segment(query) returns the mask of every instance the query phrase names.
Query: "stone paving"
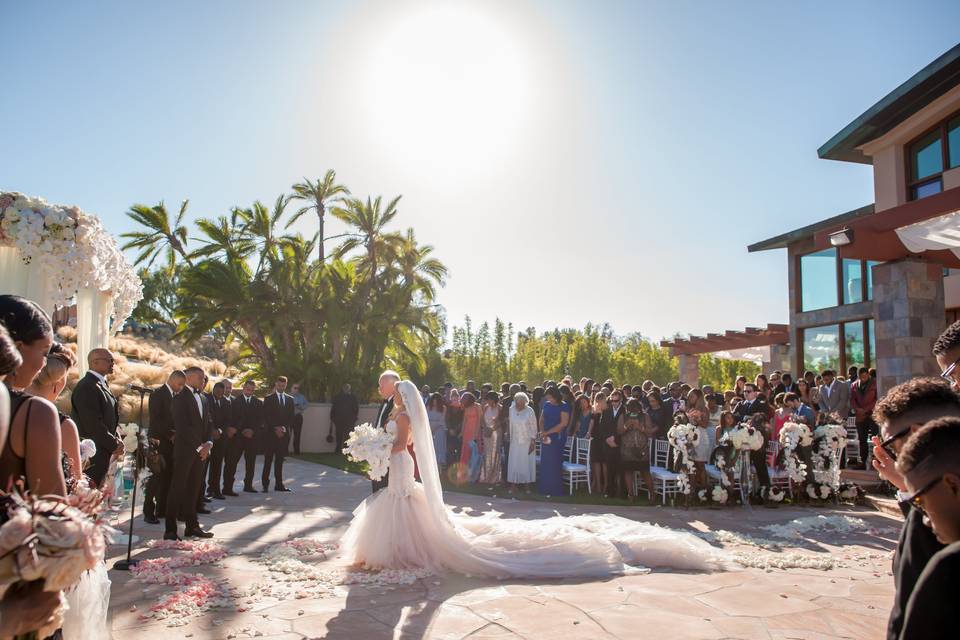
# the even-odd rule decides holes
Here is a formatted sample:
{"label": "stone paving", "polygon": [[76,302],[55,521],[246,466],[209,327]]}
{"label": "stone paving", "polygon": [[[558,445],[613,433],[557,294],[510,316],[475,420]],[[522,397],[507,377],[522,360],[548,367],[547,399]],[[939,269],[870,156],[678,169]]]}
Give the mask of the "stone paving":
{"label": "stone paving", "polygon": [[[111,611],[115,639],[232,638],[257,637],[274,640],[299,640],[303,638],[469,638],[473,639],[608,638],[738,638],[756,640],[854,638],[882,638],[893,593],[890,560],[901,522],[877,511],[852,508],[756,508],[690,509],[622,507],[607,510],[624,516],[688,530],[710,531],[725,530],[769,538],[756,528],[810,515],[851,515],[866,521],[865,530],[847,534],[814,530],[782,551],[833,557],[837,566],[825,571],[816,569],[746,569],[734,572],[703,574],[658,571],[597,581],[567,580],[501,581],[453,575],[431,576],[406,586],[337,585],[327,597],[259,600],[245,607],[206,611],[183,626],[169,627],[167,621],[145,620],[140,616],[174,587],[136,582],[127,572],[110,571],[113,582]],[[248,494],[210,504],[216,512],[201,519],[230,553],[223,561],[195,568],[206,576],[226,579],[237,588],[266,578],[264,566],[253,561],[266,546],[291,538],[310,537],[334,543],[347,525],[352,510],[370,491],[369,480],[324,466],[289,459],[286,471],[294,494]],[[530,502],[447,492],[448,504],[481,512],[493,508],[509,516],[528,518],[596,512],[598,507]],[[138,517],[136,534],[146,538],[160,538],[163,525],[147,526]],[[141,546],[137,558],[157,557],[171,554]],[[111,562],[123,556],[124,548],[110,547]],[[724,544],[732,550],[760,551],[756,547]],[[325,561],[334,568],[343,564],[336,558]]]}

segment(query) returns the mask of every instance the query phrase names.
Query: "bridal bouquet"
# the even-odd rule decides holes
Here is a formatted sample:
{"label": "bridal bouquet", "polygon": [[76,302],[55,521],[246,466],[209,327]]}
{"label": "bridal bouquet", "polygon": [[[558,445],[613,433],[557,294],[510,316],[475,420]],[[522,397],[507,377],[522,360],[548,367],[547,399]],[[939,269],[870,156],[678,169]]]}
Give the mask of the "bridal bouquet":
{"label": "bridal bouquet", "polygon": [[375,427],[368,423],[364,423],[354,428],[349,435],[342,451],[350,461],[365,463],[370,480],[380,480],[385,476],[388,470],[391,451],[395,438],[395,425],[389,423],[385,431]]}
{"label": "bridal bouquet", "polygon": [[[79,581],[83,573],[94,568],[103,561],[106,546],[115,532],[101,515],[104,510],[103,497],[100,492],[81,480],[69,497],[49,496],[37,497],[27,492],[0,494],[0,584],[11,585],[42,580],[44,591],[53,592],[68,589]],[[55,614],[51,627],[37,630],[31,635],[41,638],[47,637],[62,625],[62,617],[65,611],[64,601],[61,595],[61,606]]]}
{"label": "bridal bouquet", "polygon": [[744,424],[727,432],[720,440],[730,443],[736,451],[745,450],[756,451],[763,447],[763,434],[754,427]]}

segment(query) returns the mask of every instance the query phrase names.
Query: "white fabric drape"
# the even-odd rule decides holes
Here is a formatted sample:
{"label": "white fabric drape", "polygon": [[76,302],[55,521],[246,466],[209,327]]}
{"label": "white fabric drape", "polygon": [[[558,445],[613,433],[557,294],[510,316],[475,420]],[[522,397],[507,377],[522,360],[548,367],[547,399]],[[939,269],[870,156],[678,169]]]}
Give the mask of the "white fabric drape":
{"label": "white fabric drape", "polygon": [[90,350],[100,347],[108,348],[110,333],[110,311],[112,307],[110,294],[90,288],[82,288],[77,293],[77,340],[80,375],[84,375],[87,369],[86,357]]}
{"label": "white fabric drape", "polygon": [[54,311],[55,292],[53,279],[47,276],[44,269],[36,263],[24,264],[18,249],[11,247],[0,247],[0,293],[19,295],[33,300],[51,315]]}
{"label": "white fabric drape", "polygon": [[927,250],[950,250],[960,258],[960,210],[896,229],[897,235],[909,252],[920,253]]}

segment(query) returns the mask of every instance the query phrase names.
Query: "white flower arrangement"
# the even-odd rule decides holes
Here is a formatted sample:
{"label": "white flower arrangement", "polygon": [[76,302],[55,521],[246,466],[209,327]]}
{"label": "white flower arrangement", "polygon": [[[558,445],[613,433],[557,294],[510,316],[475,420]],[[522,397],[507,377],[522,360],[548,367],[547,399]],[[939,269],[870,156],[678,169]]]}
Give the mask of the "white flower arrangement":
{"label": "white flower arrangement", "polygon": [[766,495],[766,499],[771,502],[778,503],[783,501],[786,495],[782,488],[778,486],[773,486],[768,489]]}
{"label": "white flower arrangement", "polygon": [[[847,435],[845,426],[837,424],[826,424],[818,427],[813,431],[814,447],[812,452],[813,472],[814,480],[821,486],[815,491],[821,496],[825,491],[824,487],[829,488],[828,496],[838,491],[840,487],[839,455],[846,445]],[[808,494],[816,500],[817,496],[813,495],[808,487]]]}
{"label": "white flower arrangement", "polygon": [[858,485],[854,483],[844,483],[841,484],[837,493],[839,498],[842,500],[854,502],[863,496],[863,489]]}
{"label": "white flower arrangement", "polygon": [[126,453],[136,453],[138,445],[139,429],[138,425],[134,423],[125,424],[119,425],[120,432],[122,433],[124,449]]}
{"label": "white flower arrangement", "polygon": [[726,442],[732,445],[734,449],[738,451],[745,450],[755,451],[763,448],[763,434],[757,429],[751,426],[743,424],[730,430],[721,438],[721,442]]}
{"label": "white flower arrangement", "polygon": [[53,302],[58,305],[67,305],[79,289],[87,287],[112,294],[112,331],[119,331],[142,296],[142,284],[135,271],[127,261],[114,239],[105,229],[99,219],[75,207],[47,203],[44,199],[15,192],[0,192],[0,246],[17,248],[23,262],[39,264],[48,277],[53,280],[55,293]]}
{"label": "white flower arrangement", "polygon": [[390,454],[395,438],[395,427],[394,423],[389,423],[386,430],[382,430],[373,426],[369,423],[364,423],[354,428],[349,435],[342,451],[350,461],[366,463],[368,476],[373,480],[381,480],[388,472]]}
{"label": "white flower arrangement", "polygon": [[698,429],[692,424],[675,424],[669,430],[667,436],[668,441],[674,449],[674,459],[677,464],[678,482],[678,488],[682,494],[689,496],[692,489],[690,475],[695,471],[695,465],[690,455],[699,439]]}
{"label": "white flower arrangement", "polygon": [[818,483],[811,483],[807,485],[806,490],[811,499],[820,500],[827,500],[833,492],[832,488],[829,484],[817,482]]}
{"label": "white flower arrangement", "polygon": [[809,427],[802,423],[786,422],[779,433],[779,441],[784,451],[784,464],[791,482],[798,484],[805,482],[807,465],[799,459],[796,451],[799,446],[810,446],[813,442],[813,437]]}

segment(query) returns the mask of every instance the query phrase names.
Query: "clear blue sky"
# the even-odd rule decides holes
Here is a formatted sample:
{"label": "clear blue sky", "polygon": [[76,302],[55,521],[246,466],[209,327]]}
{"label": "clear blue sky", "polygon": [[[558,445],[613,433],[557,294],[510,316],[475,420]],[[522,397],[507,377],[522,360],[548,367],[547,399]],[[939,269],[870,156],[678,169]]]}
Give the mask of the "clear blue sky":
{"label": "clear blue sky", "polygon": [[638,330],[651,337],[712,331],[787,320],[785,253],[747,254],[745,245],[873,201],[870,167],[818,160],[815,149],[855,117],[957,41],[960,7],[958,2],[474,2],[23,2],[0,0],[0,22],[27,36],[8,38],[0,68],[5,97],[0,103],[0,188],[44,196],[98,214],[115,234],[131,229],[123,212],[133,203],[190,199],[192,216],[215,216],[258,199],[269,202],[304,175],[317,176],[332,167],[356,194],[404,195],[397,227],[412,226],[452,271],[440,298],[453,322],[501,317],[520,327],[548,328],[610,322],[619,334]]}

